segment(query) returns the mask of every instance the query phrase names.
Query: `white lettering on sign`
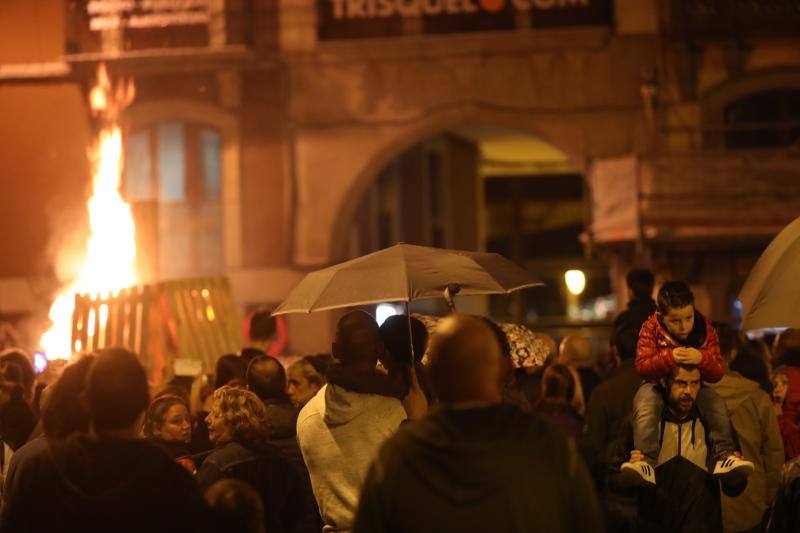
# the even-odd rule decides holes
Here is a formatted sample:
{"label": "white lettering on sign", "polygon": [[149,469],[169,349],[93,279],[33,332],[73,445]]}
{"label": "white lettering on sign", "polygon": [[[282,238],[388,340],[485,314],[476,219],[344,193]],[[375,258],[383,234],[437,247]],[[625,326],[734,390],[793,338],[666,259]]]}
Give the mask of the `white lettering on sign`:
{"label": "white lettering on sign", "polygon": [[[386,18],[398,15],[402,17],[417,17],[421,15],[432,16],[440,15],[444,13],[449,14],[476,13],[481,10],[482,1],[466,0],[329,0],[333,6],[333,19]],[[521,11],[529,11],[534,8],[538,10],[551,10],[575,7],[591,7],[591,0],[510,0],[515,9]]]}
{"label": "white lettering on sign", "polygon": [[133,0],[90,0],[87,5],[87,12],[90,18],[89,27],[91,31],[103,31],[128,27],[133,28],[152,28],[206,24],[210,22],[210,0]]}
{"label": "white lettering on sign", "polygon": [[91,15],[97,14],[118,13],[131,10],[135,8],[135,2],[132,0],[91,0],[87,6],[87,12]]}

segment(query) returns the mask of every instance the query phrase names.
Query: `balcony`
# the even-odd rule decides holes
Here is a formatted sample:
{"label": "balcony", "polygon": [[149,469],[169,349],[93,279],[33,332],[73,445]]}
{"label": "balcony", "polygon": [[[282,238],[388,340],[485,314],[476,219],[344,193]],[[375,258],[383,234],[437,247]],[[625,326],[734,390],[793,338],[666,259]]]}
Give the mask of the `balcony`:
{"label": "balcony", "polygon": [[621,158],[595,161],[587,177],[591,194],[592,218],[587,236],[593,243],[606,244],[636,241],[643,242],[715,241],[723,243],[745,239],[760,240],[771,237],[800,214],[800,152],[795,150],[723,153],[668,154],[644,157],[629,156]]}
{"label": "balcony", "polygon": [[756,1],[738,0],[672,0],[669,5],[668,22],[668,34],[675,39],[694,41],[757,38],[797,37],[800,24],[800,0],[760,0]]}

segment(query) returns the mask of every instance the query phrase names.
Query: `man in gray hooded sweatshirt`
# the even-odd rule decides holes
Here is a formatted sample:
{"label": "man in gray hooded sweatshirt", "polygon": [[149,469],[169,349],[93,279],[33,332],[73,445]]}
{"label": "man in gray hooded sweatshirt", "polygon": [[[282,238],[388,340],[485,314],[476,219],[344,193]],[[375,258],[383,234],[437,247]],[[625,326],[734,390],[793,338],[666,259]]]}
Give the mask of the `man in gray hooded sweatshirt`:
{"label": "man in gray hooded sweatshirt", "polygon": [[329,382],[306,405],[299,414],[297,424],[297,437],[304,460],[308,469],[315,498],[325,525],[323,531],[351,531],[359,495],[370,464],[382,443],[395,432],[406,417],[406,412],[400,400],[388,394],[380,394],[381,378],[376,371],[377,361],[384,349],[377,323],[369,314],[359,311],[347,313],[339,322],[331,353],[337,361],[336,373],[346,378]]}

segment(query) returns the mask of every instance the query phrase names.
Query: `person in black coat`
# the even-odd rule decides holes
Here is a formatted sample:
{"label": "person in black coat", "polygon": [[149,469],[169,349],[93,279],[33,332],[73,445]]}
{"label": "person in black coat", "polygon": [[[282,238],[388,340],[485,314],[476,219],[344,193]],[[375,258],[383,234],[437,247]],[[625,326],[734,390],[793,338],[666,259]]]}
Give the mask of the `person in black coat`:
{"label": "person in black coat", "polygon": [[652,297],[654,286],[654,275],[647,269],[634,269],[629,271],[626,277],[627,291],[629,299],[626,309],[618,315],[614,322],[612,332],[627,328],[639,331],[644,323],[656,310],[656,304]]}
{"label": "person in black coat", "polygon": [[209,428],[209,437],[216,448],[205,459],[197,470],[197,483],[204,490],[220,479],[236,479],[249,483],[259,492],[265,512],[264,521],[265,530],[271,533],[293,531],[308,513],[300,476],[281,451],[275,446],[269,443],[265,408],[260,399],[252,392],[226,386],[215,391],[212,408],[206,420]]}
{"label": "person in black coat", "polygon": [[25,475],[19,475],[7,497],[0,520],[0,531],[17,533],[49,531],[104,531],[127,532],[155,531],[197,533],[210,531],[210,512],[192,476],[156,447],[139,437],[142,417],[150,401],[146,374],[136,355],[121,348],[110,348],[99,352],[89,372],[85,397],[90,417],[90,434],[76,433],[61,441],[53,441],[27,460]]}

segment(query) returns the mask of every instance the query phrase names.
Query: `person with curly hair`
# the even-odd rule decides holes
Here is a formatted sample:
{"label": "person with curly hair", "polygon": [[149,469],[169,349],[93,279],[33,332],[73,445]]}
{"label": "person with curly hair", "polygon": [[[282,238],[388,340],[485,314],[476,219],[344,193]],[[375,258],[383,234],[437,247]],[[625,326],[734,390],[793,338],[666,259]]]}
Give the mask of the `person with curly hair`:
{"label": "person with curly hair", "polygon": [[268,442],[269,434],[266,422],[266,413],[263,403],[254,393],[246,390],[224,386],[214,392],[212,408],[206,420],[209,428],[209,437],[216,448],[205,459],[198,469],[197,480],[201,488],[205,490],[220,479],[237,479],[250,484],[259,492],[265,510],[264,521],[265,530],[271,532],[291,531],[305,516],[309,511],[306,506],[300,477],[279,449]]}

